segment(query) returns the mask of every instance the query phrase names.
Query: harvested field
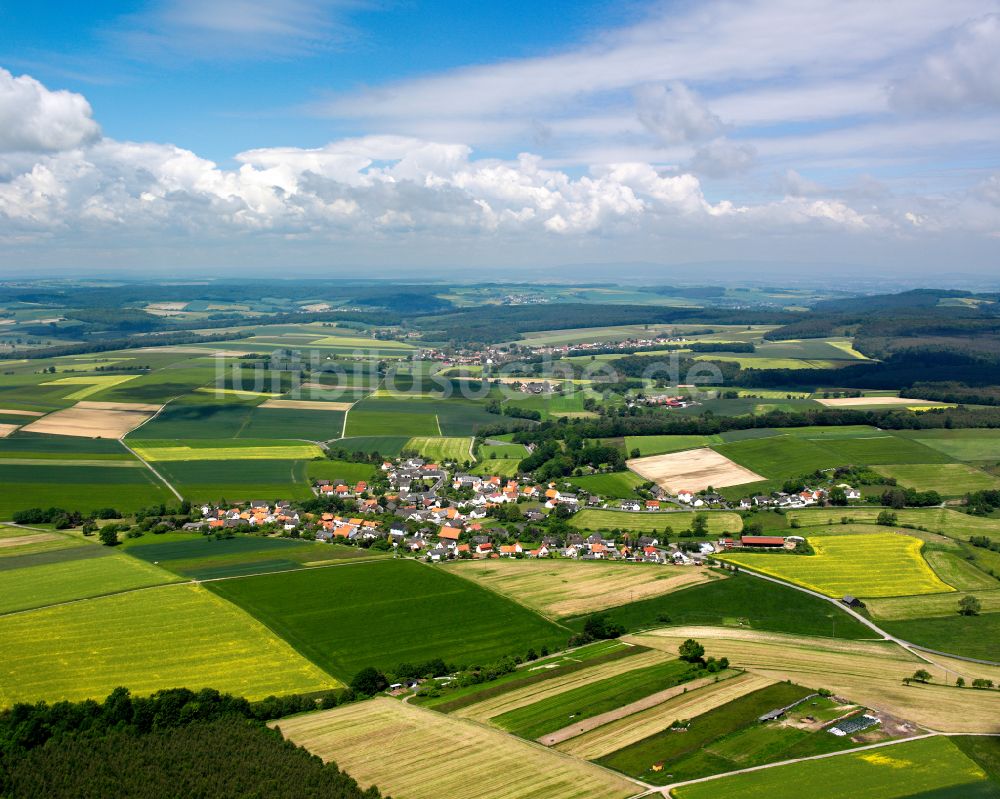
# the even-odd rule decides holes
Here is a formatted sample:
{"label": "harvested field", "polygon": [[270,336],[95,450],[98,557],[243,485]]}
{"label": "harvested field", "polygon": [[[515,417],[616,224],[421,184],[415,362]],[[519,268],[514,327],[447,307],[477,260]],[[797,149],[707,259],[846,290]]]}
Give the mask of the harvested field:
{"label": "harvested field", "polygon": [[668,655],[661,651],[649,651],[567,674],[563,676],[501,694],[454,711],[453,715],[481,722],[485,722],[492,718],[586,685],[613,678],[626,672],[663,663],[675,657],[673,653]]}
{"label": "harvested field", "polygon": [[605,562],[577,562],[569,559],[551,560],[522,560],[503,559],[495,561],[456,561],[447,567],[455,573],[500,593],[551,617],[573,616],[669,593],[684,587],[708,581],[715,576],[707,570],[701,568]]}
{"label": "harvested field", "polygon": [[5,438],[18,429],[19,425],[15,424],[0,423],[0,438]]}
{"label": "harvested field", "polygon": [[146,441],[132,444],[133,449],[144,459],[155,462],[172,461],[274,460],[307,460],[322,456],[323,452],[317,445],[305,443],[274,441],[255,441],[248,439],[230,442],[209,440],[187,443],[172,441]]}
{"label": "harvested field", "polygon": [[[725,628],[683,627],[663,629],[628,637],[630,641],[673,654],[685,639],[694,638],[704,645],[708,656],[728,657],[733,665],[778,680],[788,680],[809,687],[822,687],[876,710],[882,710],[937,730],[952,732],[1000,732],[1000,692],[961,690],[952,687],[957,674],[969,681],[990,668],[942,658],[947,670],[913,656],[897,645],[887,642],[844,641]],[[934,678],[930,684],[905,686],[901,680],[921,668],[929,670]]]}
{"label": "harvested field", "polygon": [[[64,536],[54,533],[30,533],[23,535],[14,535],[10,537],[0,537],[0,549],[10,550],[21,547],[30,547],[51,541],[62,540]],[[2,528],[4,531],[17,528]]]}
{"label": "harvested field", "polygon": [[[635,783],[591,764],[531,744],[501,732],[385,698],[378,698],[331,710],[302,715],[274,723],[288,739],[349,772],[364,787],[375,784],[385,794],[400,799],[514,799],[536,797],[551,799],[608,799],[631,796],[641,790]],[[373,756],[374,751],[384,751],[391,756]]]}
{"label": "harvested field", "polygon": [[649,708],[596,727],[574,737],[570,737],[556,744],[558,750],[589,760],[594,760],[637,742],[666,728],[676,719],[683,718],[690,719],[775,682],[766,676],[749,673],[743,673],[730,678],[718,681],[711,677],[670,689],[672,696]]}
{"label": "harvested field", "polygon": [[701,448],[679,452],[627,460],[626,465],[635,473],[672,493],[682,490],[698,491],[711,487],[719,488],[761,481],[766,479],[709,448]]}
{"label": "harvested field", "polygon": [[297,410],[342,411],[347,411],[352,407],[353,403],[349,402],[330,402],[315,400],[292,400],[276,399],[272,398],[267,400],[257,407],[266,408]]}
{"label": "harvested field", "polygon": [[[873,533],[866,535],[845,535],[813,536],[808,539],[816,555],[794,555],[771,553],[733,552],[721,556],[726,560],[836,598],[849,594],[862,597],[881,597],[954,592],[953,588],[942,581],[927,564],[920,552],[924,542],[912,536],[893,533]],[[879,564],[877,569],[865,568],[866,564]]]}
{"label": "harvested field", "polygon": [[75,406],[54,412],[25,426],[22,430],[26,432],[93,438],[120,438],[150,418],[161,406],[137,403],[78,402]]}
{"label": "harvested field", "polygon": [[20,410],[0,408],[0,414],[7,415],[33,417],[40,417],[44,415],[44,413],[35,411]]}
{"label": "harvested field", "polygon": [[902,398],[894,396],[868,396],[866,397],[852,397],[816,399],[815,401],[827,407],[890,406],[908,407],[929,406],[939,406],[943,403],[927,400]]}

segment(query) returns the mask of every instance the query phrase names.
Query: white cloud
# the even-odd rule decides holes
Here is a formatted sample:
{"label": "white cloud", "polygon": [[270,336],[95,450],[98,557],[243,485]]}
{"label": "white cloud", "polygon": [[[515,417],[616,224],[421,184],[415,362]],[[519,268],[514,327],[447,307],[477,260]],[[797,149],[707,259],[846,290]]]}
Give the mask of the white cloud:
{"label": "white cloud", "polygon": [[991,14],[970,21],[959,27],[948,39],[947,45],[927,56],[917,69],[891,85],[891,98],[894,105],[902,110],[935,111],[943,109],[989,107],[1000,109],[1000,14]]}
{"label": "white cloud", "polygon": [[67,91],[52,91],[30,76],[24,75],[16,77],[0,67],[0,152],[43,152],[70,149],[97,138],[101,130],[92,118],[91,106],[83,96]]}
{"label": "white cloud", "polygon": [[747,171],[753,166],[756,155],[756,150],[752,145],[730,141],[724,138],[718,138],[697,149],[689,167],[696,173],[711,177],[726,177],[736,175]]}
{"label": "white cloud", "polygon": [[697,95],[680,82],[673,82],[669,84],[647,84],[635,88],[636,115],[645,128],[666,145],[701,141],[717,135],[722,129],[722,122],[704,103]]}

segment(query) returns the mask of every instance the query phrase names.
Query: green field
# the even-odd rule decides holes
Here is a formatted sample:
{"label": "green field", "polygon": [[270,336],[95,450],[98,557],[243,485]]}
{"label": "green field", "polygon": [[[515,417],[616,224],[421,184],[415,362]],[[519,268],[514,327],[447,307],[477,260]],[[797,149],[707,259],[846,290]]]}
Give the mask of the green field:
{"label": "green field", "polygon": [[[986,536],[1000,541],[1000,520],[968,515],[955,510],[942,508],[894,509],[899,524],[920,527],[966,541],[969,536]],[[802,526],[836,524],[846,517],[853,522],[874,524],[883,509],[876,507],[844,507],[846,508],[789,510],[785,517],[790,522],[796,519]]]}
{"label": "green field", "polygon": [[330,441],[331,448],[341,448],[351,452],[378,453],[384,457],[393,457],[398,456],[410,438],[407,434],[396,436],[369,436],[351,437]]}
{"label": "green field", "polygon": [[237,534],[234,538],[217,540],[213,537],[198,535],[190,537],[178,537],[171,541],[158,542],[159,536],[147,536],[140,540],[130,539],[127,552],[134,557],[192,579],[205,580],[302,568],[306,564],[319,564],[359,558],[380,557],[377,553],[360,548],[290,539]]}
{"label": "green field", "polygon": [[965,429],[917,430],[909,431],[901,431],[896,434],[913,439],[926,446],[940,451],[952,458],[962,461],[1000,461],[1000,429],[984,429],[968,428]]}
{"label": "green field", "polygon": [[758,799],[765,796],[771,799],[796,799],[816,795],[820,785],[823,799],[951,799],[997,799],[1000,795],[1000,787],[989,780],[986,772],[947,738],[938,736],[860,752],[849,753],[819,760],[803,762],[727,777],[673,789],[673,795],[678,799]]}
{"label": "green field", "polygon": [[307,499],[313,495],[305,474],[309,461],[240,459],[236,460],[209,460],[169,461],[156,464],[157,468],[184,497],[194,502],[217,502],[224,498],[229,502],[259,500],[272,501],[278,499]]}
{"label": "green field", "polygon": [[176,581],[177,577],[154,566],[105,549],[107,556],[73,560],[2,571],[4,591],[0,597],[0,614],[51,605]]}
{"label": "green field", "polygon": [[15,561],[23,556],[46,552],[77,548],[84,545],[83,540],[59,533],[0,525],[0,565],[7,561]]}
{"label": "green field", "polygon": [[953,551],[929,550],[924,553],[925,558],[935,572],[944,582],[960,591],[966,591],[987,590],[1000,588],[1000,582],[995,578],[987,574]]}
{"label": "green field", "polygon": [[323,450],[314,444],[293,441],[240,439],[236,441],[218,440],[173,441],[147,440],[129,443],[139,456],[150,462],[177,461],[268,460],[306,460],[323,456]]}
{"label": "green field", "polygon": [[0,520],[10,519],[16,511],[36,507],[60,507],[67,510],[78,510],[85,513],[111,506],[123,512],[134,511],[142,507],[169,501],[175,499],[152,473],[133,459],[128,461],[108,461],[106,466],[98,467],[84,463],[55,463],[39,460],[35,463],[0,463]]}
{"label": "green field", "polygon": [[[716,626],[737,627],[800,635],[860,639],[874,637],[872,631],[832,604],[792,588],[746,575],[736,575],[725,579],[697,585],[660,596],[615,607],[606,611],[610,620],[623,626],[630,632],[669,625],[684,626]],[[565,622],[573,629],[581,629],[586,617],[581,616]],[[792,606],[796,612],[788,612]]]}
{"label": "green field", "polygon": [[158,415],[128,436],[129,444],[142,440],[164,440],[213,439],[235,438],[248,425],[253,411],[259,400],[231,397],[225,400],[216,400],[206,395],[188,394],[165,406]]}
{"label": "green field", "polygon": [[478,455],[482,459],[512,459],[519,460],[527,457],[529,453],[527,449],[524,445],[511,443],[512,444],[492,445],[484,444],[479,447]]}
{"label": "green field", "polygon": [[415,434],[425,436],[437,436],[442,434],[442,430],[439,426],[437,416],[430,414],[422,414],[393,411],[362,410],[357,407],[350,411],[348,415],[346,433],[348,437],[403,436],[411,437]]}
{"label": "green field", "polygon": [[922,491],[936,491],[943,496],[961,496],[969,492],[984,490],[994,490],[1000,488],[1000,478],[966,464],[958,463],[930,465],[895,464],[878,466],[875,470],[884,476],[896,479],[900,485]]}
{"label": "green field", "polygon": [[636,498],[635,488],[647,481],[630,471],[619,472],[567,478],[574,488],[609,498]]}
{"label": "green field", "polygon": [[472,474],[488,476],[514,477],[518,472],[520,460],[508,459],[489,459],[478,462],[471,471]]}
{"label": "green field", "polygon": [[[587,530],[612,530],[617,529],[632,532],[643,532],[662,531],[669,525],[676,533],[689,528],[695,516],[694,512],[631,512],[597,509],[584,509],[574,515],[570,522],[577,528]],[[742,528],[742,519],[737,513],[712,511],[702,514],[706,519],[710,535],[741,532]]]}
{"label": "green field", "polygon": [[407,443],[404,449],[417,451],[421,457],[435,461],[451,461],[461,463],[472,460],[471,449],[473,441],[471,437],[413,437]]}
{"label": "green field", "polygon": [[809,474],[817,470],[840,465],[825,445],[795,436],[781,435],[765,438],[752,439],[719,445],[712,447],[719,453],[739,464],[771,480],[782,480]]}
{"label": "green field", "polygon": [[516,603],[441,570],[405,559],[374,562],[223,581],[210,584],[212,590],[247,610],[317,664],[344,679],[370,664],[387,670],[403,662],[421,662],[438,656],[454,664],[488,663],[505,654],[520,654],[546,644],[551,650],[565,644],[568,631],[539,617]]}
{"label": "green field", "polygon": [[1000,662],[1000,612],[986,613],[976,616],[961,616],[957,614],[957,598],[952,615],[900,620],[885,620],[878,623],[891,634],[912,643],[932,649],[963,656]]}
{"label": "green field", "polygon": [[671,660],[659,664],[624,672],[602,682],[580,686],[492,718],[490,722],[526,739],[535,739],[563,728],[569,725],[631,703],[651,694],[704,675],[702,671],[680,660]]}
{"label": "green field", "polygon": [[952,460],[948,455],[924,445],[920,442],[885,434],[872,434],[872,437],[860,437],[841,439],[823,438],[820,444],[834,455],[828,466],[855,464],[875,465],[882,464],[929,464],[948,463]]}
{"label": "green field", "polygon": [[[693,719],[685,733],[678,733],[667,729],[601,758],[596,762],[653,784],[667,784],[677,781],[705,776],[719,770],[718,759],[704,751],[706,747],[727,736],[757,723],[758,717],[769,711],[786,706],[812,693],[811,689],[788,683],[776,683],[745,695]],[[662,769],[654,769],[654,764],[662,764]]]}
{"label": "green field", "polygon": [[26,433],[19,433],[0,440],[0,459],[29,459],[62,461],[79,460],[91,461],[100,460],[134,460],[133,456],[116,440],[106,439],[91,439],[79,437],[46,435]]}
{"label": "green field", "polygon": [[353,484],[359,481],[371,481],[379,472],[379,468],[373,464],[334,460],[315,460],[307,462],[306,473],[309,480],[343,480]]}
{"label": "green field", "polygon": [[716,435],[705,436],[701,435],[653,435],[651,436],[626,436],[624,440],[627,456],[632,457],[633,450],[638,449],[641,456],[655,455],[669,453],[723,443],[723,437]]}
{"label": "green field", "polygon": [[874,532],[866,535],[812,536],[809,541],[815,551],[815,555],[795,555],[775,553],[730,552],[719,557],[725,560],[791,582],[835,598],[850,594],[861,597],[882,597],[949,592],[953,589],[938,578],[921,555],[923,543],[920,539],[906,535]]}
{"label": "green field", "polygon": [[180,584],[0,617],[0,648],[5,654],[0,664],[0,706],[20,701],[102,698],[117,686],[126,685],[137,695],[180,686],[196,689],[207,686],[253,699],[273,694],[316,691],[338,686],[336,682],[243,612],[203,588]]}
{"label": "green field", "polygon": [[258,407],[252,410],[246,424],[239,432],[240,437],[253,438],[298,439],[313,441],[324,441],[341,437],[344,421],[344,411]]}

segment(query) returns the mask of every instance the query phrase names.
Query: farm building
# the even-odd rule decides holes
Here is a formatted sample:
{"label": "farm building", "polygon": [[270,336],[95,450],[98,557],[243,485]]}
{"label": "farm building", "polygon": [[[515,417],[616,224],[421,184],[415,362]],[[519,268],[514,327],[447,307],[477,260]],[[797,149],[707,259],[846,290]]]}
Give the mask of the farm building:
{"label": "farm building", "polygon": [[741,536],[741,546],[748,547],[783,547],[785,543],[784,537],[778,536]]}
{"label": "farm building", "polygon": [[864,714],[839,722],[828,730],[830,733],[840,737],[852,735],[880,723],[878,718]]}

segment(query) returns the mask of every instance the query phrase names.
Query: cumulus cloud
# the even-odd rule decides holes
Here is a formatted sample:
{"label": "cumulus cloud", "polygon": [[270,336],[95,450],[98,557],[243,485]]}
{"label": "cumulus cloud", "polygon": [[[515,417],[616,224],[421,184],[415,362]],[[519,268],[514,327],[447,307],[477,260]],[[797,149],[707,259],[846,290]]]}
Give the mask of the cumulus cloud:
{"label": "cumulus cloud", "polygon": [[63,90],[52,91],[30,76],[24,75],[16,77],[0,67],[0,152],[50,152],[70,149],[96,139],[101,131],[93,119],[90,105],[82,95]]}
{"label": "cumulus cloud", "polygon": [[752,145],[744,143],[733,142],[723,138],[718,138],[697,149],[689,167],[695,172],[710,177],[728,177],[745,172],[753,166],[756,155],[756,148]]}
{"label": "cumulus cloud", "polygon": [[656,84],[640,86],[635,90],[636,114],[639,121],[665,145],[702,141],[718,134],[723,128],[722,122],[695,93],[680,82],[672,82],[668,84]]}
{"label": "cumulus cloud", "polygon": [[970,21],[960,27],[949,37],[946,45],[926,57],[916,70],[890,85],[890,97],[895,107],[912,111],[926,111],[970,107],[1000,108],[1000,14],[991,14]]}

